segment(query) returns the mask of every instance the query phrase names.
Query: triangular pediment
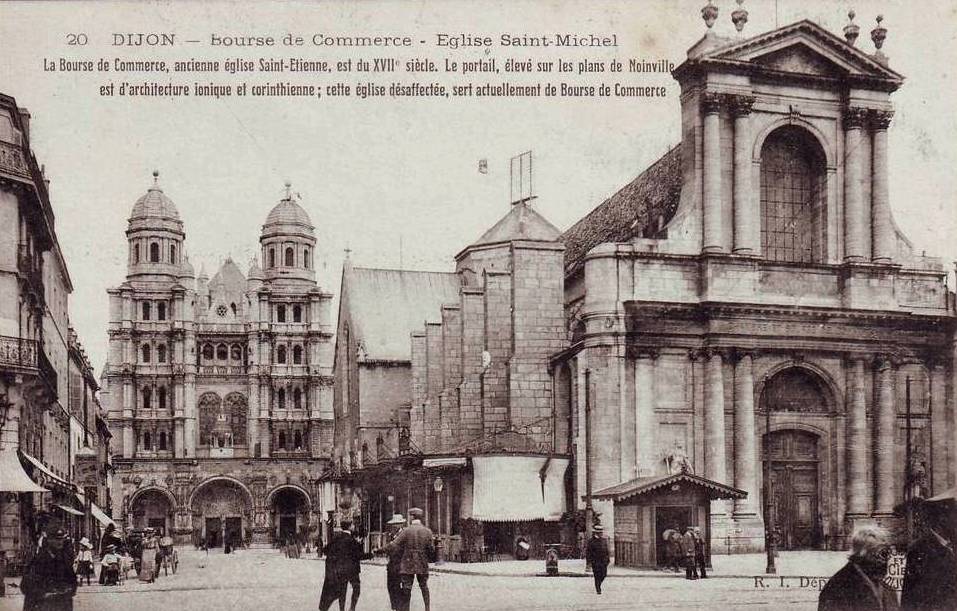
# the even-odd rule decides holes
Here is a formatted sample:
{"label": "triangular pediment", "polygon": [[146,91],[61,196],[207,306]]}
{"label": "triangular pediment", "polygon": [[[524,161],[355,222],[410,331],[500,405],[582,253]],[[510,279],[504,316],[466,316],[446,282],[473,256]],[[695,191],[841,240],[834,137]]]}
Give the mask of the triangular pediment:
{"label": "triangular pediment", "polygon": [[849,44],[845,40],[812,22],[805,20],[741,41],[721,46],[704,53],[700,59],[748,63],[772,70],[812,76],[840,76],[847,75],[900,82],[902,77],[872,56]]}

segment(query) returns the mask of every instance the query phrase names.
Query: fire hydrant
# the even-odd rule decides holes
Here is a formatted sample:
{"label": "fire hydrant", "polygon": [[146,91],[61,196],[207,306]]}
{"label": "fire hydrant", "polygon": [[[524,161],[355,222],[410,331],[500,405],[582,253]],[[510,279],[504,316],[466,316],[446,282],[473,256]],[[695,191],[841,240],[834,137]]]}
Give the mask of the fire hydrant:
{"label": "fire hydrant", "polygon": [[559,555],[558,551],[554,545],[549,545],[545,553],[545,561],[546,575],[551,576],[557,576],[559,573],[558,560],[559,562]]}

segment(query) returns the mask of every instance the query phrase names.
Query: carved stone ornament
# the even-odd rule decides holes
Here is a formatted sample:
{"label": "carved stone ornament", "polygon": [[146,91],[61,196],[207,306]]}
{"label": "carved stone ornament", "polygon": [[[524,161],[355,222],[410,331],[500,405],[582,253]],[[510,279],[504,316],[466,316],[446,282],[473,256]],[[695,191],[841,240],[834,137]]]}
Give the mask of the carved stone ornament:
{"label": "carved stone ornament", "polygon": [[862,108],[854,107],[848,107],[844,112],[843,124],[845,130],[852,129],[858,129],[864,126],[867,116],[867,110]]}
{"label": "carved stone ornament", "polygon": [[755,101],[755,97],[746,95],[731,95],[729,99],[732,114],[735,116],[745,116],[751,113],[753,105]]}
{"label": "carved stone ornament", "polygon": [[708,0],[708,4],[701,9],[701,15],[706,24],[707,28],[710,30],[716,21],[720,10],[713,4],[712,0]]}
{"label": "carved stone ornament", "polygon": [[885,111],[871,110],[869,118],[872,129],[877,130],[884,130],[888,129],[894,114],[893,111]]}
{"label": "carved stone ornament", "polygon": [[714,114],[720,112],[721,107],[724,103],[725,96],[716,92],[707,91],[702,96],[701,105],[702,109],[705,114]]}

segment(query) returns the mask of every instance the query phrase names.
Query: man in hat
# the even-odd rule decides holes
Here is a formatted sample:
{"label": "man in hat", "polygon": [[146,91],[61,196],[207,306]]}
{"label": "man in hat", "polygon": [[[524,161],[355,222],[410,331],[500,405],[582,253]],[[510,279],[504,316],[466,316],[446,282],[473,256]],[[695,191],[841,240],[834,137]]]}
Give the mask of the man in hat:
{"label": "man in hat", "polygon": [[602,594],[601,586],[607,575],[607,570],[610,560],[610,556],[607,542],[603,536],[603,527],[599,524],[592,527],[592,537],[588,542],[586,549],[586,561],[592,568],[596,593]]}
{"label": "man in hat", "polygon": [[955,488],[922,503],[919,512],[924,522],[924,534],[908,549],[901,601],[901,608],[907,611],[933,611],[957,609],[957,559],[954,554],[957,541],[957,503],[955,499]]}
{"label": "man in hat", "polygon": [[[388,560],[386,569],[387,583],[387,589],[390,601],[390,608],[394,611],[399,611],[402,607],[402,597],[400,568],[401,558],[400,554],[395,550],[388,555]],[[386,523],[389,528],[390,540],[395,540],[398,535],[405,526],[407,522],[402,514],[394,514],[390,520]],[[379,552],[382,550],[375,550]]]}
{"label": "man in hat", "polygon": [[681,540],[681,545],[686,571],[686,579],[690,580],[694,580],[698,579],[696,558],[695,559],[696,549],[696,543],[693,529],[690,525],[686,527]]}
{"label": "man in hat", "polygon": [[35,556],[31,560],[24,571],[20,586],[25,598],[23,607],[24,611],[73,611],[73,597],[77,588],[77,579],[73,567],[73,554],[67,543],[66,532],[60,527],[50,525]]}
{"label": "man in hat", "polygon": [[694,527],[692,531],[695,541],[695,563],[699,577],[703,579],[707,578],[705,544],[701,529],[698,527]]}
{"label": "man in hat", "polygon": [[351,606],[352,611],[354,611],[360,594],[359,563],[362,553],[361,546],[355,539],[351,531],[351,521],[343,519],[340,523],[339,528],[334,531],[326,548],[325,577],[321,592],[319,607],[321,611],[327,611],[334,601],[338,600],[340,611],[344,611],[348,584],[352,583],[353,588]]}
{"label": "man in hat", "polygon": [[422,595],[425,611],[430,611],[430,594],[428,586],[429,568],[428,564],[435,556],[432,531],[422,524],[423,510],[419,508],[410,508],[409,513],[411,524],[400,532],[394,540],[383,547],[383,551],[390,555],[394,553],[399,556],[399,567],[402,599],[400,611],[408,611],[411,600],[411,592],[414,581],[418,581]]}

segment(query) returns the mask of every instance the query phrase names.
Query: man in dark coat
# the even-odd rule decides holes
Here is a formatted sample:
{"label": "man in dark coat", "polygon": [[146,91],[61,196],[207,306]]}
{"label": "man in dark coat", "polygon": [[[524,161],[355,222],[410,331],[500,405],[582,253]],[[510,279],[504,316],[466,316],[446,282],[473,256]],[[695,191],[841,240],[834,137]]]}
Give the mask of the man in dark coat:
{"label": "man in dark coat", "polygon": [[[400,550],[393,550],[388,556],[388,560],[386,569],[387,583],[387,589],[390,601],[390,608],[394,611],[401,611],[403,598],[402,594],[400,566],[401,562]],[[396,538],[406,524],[405,518],[400,514],[394,514],[387,524],[390,528],[392,541]]]}
{"label": "man in dark coat", "polygon": [[597,594],[602,594],[601,587],[607,575],[607,570],[610,560],[610,556],[607,542],[603,537],[603,527],[600,525],[595,525],[592,529],[593,536],[588,542],[586,548],[586,562],[592,567],[595,589]]}
{"label": "man in dark coat", "polygon": [[684,563],[686,570],[686,579],[691,580],[698,579],[696,557],[695,559],[696,549],[696,543],[692,526],[687,526],[681,540],[681,547],[684,558]]}
{"label": "man in dark coat", "polygon": [[692,530],[695,541],[695,564],[700,578],[707,578],[705,546],[705,542],[702,534],[700,528],[696,527]]}
{"label": "man in dark coat", "polygon": [[332,535],[329,542],[324,551],[326,556],[325,577],[321,593],[319,607],[321,611],[327,611],[334,600],[338,600],[340,611],[344,611],[348,585],[351,581],[353,586],[352,609],[354,611],[359,597],[359,563],[362,551],[361,547],[354,537],[351,531],[351,522],[347,520],[340,520],[340,527]]}
{"label": "man in dark coat", "polygon": [[25,598],[23,607],[24,611],[73,611],[73,597],[77,589],[76,575],[73,568],[73,554],[63,529],[58,527],[51,527],[42,542],[36,554],[30,561],[25,570],[20,586]]}
{"label": "man in dark coat", "polygon": [[939,497],[924,502],[920,512],[925,526],[925,533],[908,549],[901,601],[901,609],[908,611],[940,611],[957,609],[957,559],[955,555],[955,543],[957,539],[957,508],[952,490]]}
{"label": "man in dark coat", "polygon": [[897,611],[899,607],[895,591],[883,581],[887,571],[888,561],[891,553],[888,533],[883,528],[876,526],[861,526],[852,535],[852,553],[847,564],[829,579],[819,597],[818,611]]}
{"label": "man in dark coat", "polygon": [[428,586],[429,570],[429,562],[434,561],[435,555],[432,531],[420,522],[425,513],[420,508],[410,508],[409,513],[411,524],[400,532],[394,540],[381,549],[390,556],[394,553],[400,557],[399,566],[402,598],[401,611],[408,611],[411,603],[411,591],[414,581],[418,581],[422,595],[425,611],[430,611],[430,594]]}

